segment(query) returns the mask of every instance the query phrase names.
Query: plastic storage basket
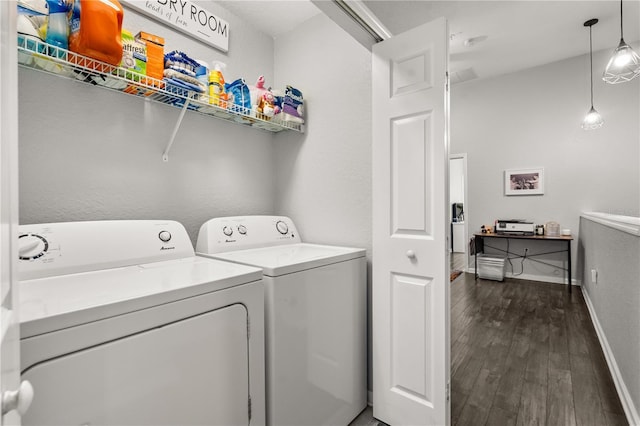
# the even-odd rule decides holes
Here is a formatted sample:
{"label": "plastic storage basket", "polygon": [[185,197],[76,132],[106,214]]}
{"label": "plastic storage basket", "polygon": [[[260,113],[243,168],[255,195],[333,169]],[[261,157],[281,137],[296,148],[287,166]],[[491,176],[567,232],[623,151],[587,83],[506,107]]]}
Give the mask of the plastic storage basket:
{"label": "plastic storage basket", "polygon": [[503,281],[504,279],[506,265],[505,258],[500,256],[495,255],[479,254],[477,260],[478,264],[477,266],[479,278],[492,280]]}

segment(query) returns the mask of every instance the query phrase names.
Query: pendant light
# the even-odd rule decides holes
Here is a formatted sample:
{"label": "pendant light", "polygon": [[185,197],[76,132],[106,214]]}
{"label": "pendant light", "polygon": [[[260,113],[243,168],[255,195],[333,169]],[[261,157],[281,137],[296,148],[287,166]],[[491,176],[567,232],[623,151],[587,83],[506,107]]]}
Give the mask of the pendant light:
{"label": "pendant light", "polygon": [[590,109],[584,119],[582,123],[582,128],[585,130],[591,130],[596,129],[600,127],[604,124],[604,121],[600,115],[593,106],[593,72],[592,49],[592,26],[598,23],[598,19],[594,18],[584,22],[584,26],[589,26],[590,54],[590,78],[591,100],[591,105]]}
{"label": "pendant light", "polygon": [[608,83],[613,84],[627,82],[640,75],[640,58],[636,52],[623,40],[623,21],[622,0],[620,0],[620,27],[621,37],[619,45],[615,50],[607,65],[603,75],[603,80]]}

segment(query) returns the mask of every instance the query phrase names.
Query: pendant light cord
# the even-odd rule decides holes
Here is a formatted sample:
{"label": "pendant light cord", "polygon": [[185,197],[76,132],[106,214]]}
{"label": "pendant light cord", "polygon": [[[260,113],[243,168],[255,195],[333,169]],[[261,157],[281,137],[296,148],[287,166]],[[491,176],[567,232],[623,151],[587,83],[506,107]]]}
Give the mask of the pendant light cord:
{"label": "pendant light cord", "polygon": [[592,51],[592,26],[589,26],[590,38],[590,78],[591,98],[591,108],[593,108],[593,72]]}
{"label": "pendant light cord", "polygon": [[623,0],[620,0],[620,23],[621,37],[621,41],[623,38]]}

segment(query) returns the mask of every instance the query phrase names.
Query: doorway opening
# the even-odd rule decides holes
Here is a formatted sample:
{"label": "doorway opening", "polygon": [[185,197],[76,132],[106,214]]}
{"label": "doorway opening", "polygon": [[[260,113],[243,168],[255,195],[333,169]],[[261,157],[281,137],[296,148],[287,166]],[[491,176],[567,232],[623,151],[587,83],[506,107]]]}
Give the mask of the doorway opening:
{"label": "doorway opening", "polygon": [[450,246],[451,272],[459,271],[464,272],[468,269],[469,250],[468,243],[468,219],[467,184],[467,153],[449,154],[449,195],[451,208],[449,209],[450,223]]}

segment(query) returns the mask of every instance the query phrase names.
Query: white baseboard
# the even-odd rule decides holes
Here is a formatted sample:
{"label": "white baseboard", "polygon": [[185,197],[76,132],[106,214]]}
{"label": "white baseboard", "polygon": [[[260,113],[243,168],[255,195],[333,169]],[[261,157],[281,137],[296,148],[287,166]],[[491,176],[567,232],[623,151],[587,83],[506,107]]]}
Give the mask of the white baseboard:
{"label": "white baseboard", "polygon": [[[566,285],[566,278],[560,277],[555,277],[542,275],[528,274],[522,274],[514,275],[510,273],[506,273],[504,278],[511,278],[527,280],[545,282],[561,284]],[[572,285],[577,286],[581,286],[581,281],[576,279],[572,279]],[[464,271],[470,273],[475,273],[474,267],[469,267]]]}
{"label": "white baseboard", "polygon": [[596,315],[595,310],[587,292],[583,290],[583,295],[590,314],[591,318],[602,348],[611,374],[617,391],[619,396],[628,421],[630,425],[640,425],[640,416],[631,397],[618,367],[612,350]]}

